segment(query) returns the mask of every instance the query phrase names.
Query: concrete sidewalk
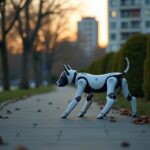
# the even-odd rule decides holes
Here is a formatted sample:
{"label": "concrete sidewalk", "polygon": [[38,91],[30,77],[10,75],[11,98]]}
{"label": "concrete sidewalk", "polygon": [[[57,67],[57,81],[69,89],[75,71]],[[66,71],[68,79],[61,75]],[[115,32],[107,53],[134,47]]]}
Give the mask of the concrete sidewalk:
{"label": "concrete sidewalk", "polygon": [[[133,120],[129,117],[121,116],[113,110],[108,115],[108,117],[102,120],[97,120],[96,118],[100,110],[99,106],[94,102],[85,116],[85,118],[78,118],[77,116],[85,101],[84,94],[81,101],[78,105],[68,117],[68,119],[60,119],[60,116],[66,108],[73,95],[74,95],[75,89],[68,87],[64,88],[56,88],[56,91],[52,92],[52,93],[34,96],[28,98],[8,105],[3,108],[0,112],[0,135],[5,143],[4,145],[0,145],[0,150],[15,150],[19,145],[23,145],[25,147],[29,150],[120,150],[124,149],[137,150],[150,150],[150,125],[136,125],[131,122]],[[110,119],[111,116],[115,117],[116,122],[111,122]]]}

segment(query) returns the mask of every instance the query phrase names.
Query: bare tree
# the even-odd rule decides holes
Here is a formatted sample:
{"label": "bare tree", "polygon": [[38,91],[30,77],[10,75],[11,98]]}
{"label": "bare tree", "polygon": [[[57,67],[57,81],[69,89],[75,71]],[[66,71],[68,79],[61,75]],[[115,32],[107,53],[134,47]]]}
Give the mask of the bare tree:
{"label": "bare tree", "polygon": [[[32,9],[34,0],[26,0],[26,4],[27,3],[25,7],[24,12],[22,12],[18,20],[19,26],[19,33],[22,39],[23,43],[22,65],[22,71],[20,88],[28,88],[28,74],[27,76],[28,70],[28,59],[29,53],[30,53],[34,43],[39,30],[43,24],[44,18],[46,18],[48,16],[58,16],[63,13],[69,10],[70,9],[68,5],[66,5],[68,2],[68,0],[40,0],[39,3],[35,4],[37,9]],[[37,16],[35,17],[33,19],[33,16]]]}
{"label": "bare tree", "polygon": [[[7,42],[6,38],[9,32],[10,32],[14,25],[19,15],[19,14],[25,5],[26,4],[22,1],[21,0],[16,2],[15,0],[4,0],[0,2],[0,26],[0,50],[2,63],[2,67],[3,79],[2,78],[3,84],[3,88],[4,90],[8,90],[10,89],[9,80],[9,69],[8,64],[7,47]],[[14,5],[16,6],[14,10]],[[10,17],[11,14],[11,19]]]}
{"label": "bare tree", "polygon": [[[51,81],[52,75],[52,68],[54,60],[56,50],[59,44],[60,36],[61,36],[63,32],[67,31],[68,27],[67,29],[68,21],[68,16],[63,14],[62,14],[58,16],[56,20],[54,18],[53,20],[53,24],[52,21],[52,17],[51,19],[48,23],[47,21],[47,25],[43,30],[44,35],[45,39],[45,65],[47,66],[46,79],[47,80],[49,84],[53,81]],[[50,27],[55,25],[55,28],[51,29]]]}

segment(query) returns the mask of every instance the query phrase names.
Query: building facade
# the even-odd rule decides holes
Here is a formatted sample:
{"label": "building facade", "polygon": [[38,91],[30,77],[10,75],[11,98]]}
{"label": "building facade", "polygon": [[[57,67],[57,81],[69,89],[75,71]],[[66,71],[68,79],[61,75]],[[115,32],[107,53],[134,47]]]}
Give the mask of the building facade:
{"label": "building facade", "polygon": [[82,48],[87,56],[90,56],[92,54],[92,50],[98,47],[98,23],[95,18],[91,17],[84,17],[86,18],[82,18],[82,20],[78,22],[78,39],[80,47]]}
{"label": "building facade", "polygon": [[109,23],[108,21],[109,32],[107,52],[114,51],[118,51],[120,48],[126,41],[130,36],[136,33],[140,33],[149,34],[150,32],[150,0],[108,0],[108,17]]}

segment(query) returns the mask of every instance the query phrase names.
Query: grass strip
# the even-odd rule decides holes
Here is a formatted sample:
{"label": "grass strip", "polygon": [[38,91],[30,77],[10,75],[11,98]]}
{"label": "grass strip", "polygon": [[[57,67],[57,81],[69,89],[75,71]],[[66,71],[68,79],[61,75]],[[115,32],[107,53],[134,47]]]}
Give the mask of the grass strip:
{"label": "grass strip", "polygon": [[24,90],[18,89],[10,91],[4,91],[0,92],[0,104],[6,101],[16,99],[14,100],[20,99],[24,97],[38,94],[47,93],[54,90],[54,87],[52,86],[44,86],[46,87],[41,87],[37,88]]}

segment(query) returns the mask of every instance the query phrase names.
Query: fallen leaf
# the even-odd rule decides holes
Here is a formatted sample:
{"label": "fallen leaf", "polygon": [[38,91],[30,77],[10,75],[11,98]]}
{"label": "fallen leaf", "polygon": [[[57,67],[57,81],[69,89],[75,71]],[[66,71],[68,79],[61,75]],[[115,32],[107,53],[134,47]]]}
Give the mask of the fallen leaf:
{"label": "fallen leaf", "polygon": [[18,145],[16,149],[17,150],[27,150],[27,148],[23,145]]}
{"label": "fallen leaf", "polygon": [[2,137],[0,135],[0,145],[4,145],[5,144]]}
{"label": "fallen leaf", "polygon": [[35,126],[39,125],[37,123],[33,123],[34,127]]}
{"label": "fallen leaf", "polygon": [[39,100],[41,99],[37,98],[37,102],[41,101]]}
{"label": "fallen leaf", "polygon": [[20,108],[15,108],[16,111],[20,110]]}
{"label": "fallen leaf", "polygon": [[13,113],[9,110],[7,110],[7,114],[11,114]]}
{"label": "fallen leaf", "polygon": [[47,103],[50,105],[52,105],[52,102]]}
{"label": "fallen leaf", "polygon": [[129,147],[130,145],[131,144],[125,141],[124,141],[121,143],[121,147]]}
{"label": "fallen leaf", "polygon": [[120,112],[120,115],[130,116],[131,115],[131,111],[130,111],[126,109],[124,109],[124,110]]}
{"label": "fallen leaf", "polygon": [[38,109],[37,112],[42,112],[42,110],[40,109]]}
{"label": "fallen leaf", "polygon": [[133,123],[137,124],[137,125],[150,124],[150,117],[146,116],[139,116],[139,117],[134,119]]}
{"label": "fallen leaf", "polygon": [[110,118],[110,122],[116,122],[116,118],[112,116]]}

